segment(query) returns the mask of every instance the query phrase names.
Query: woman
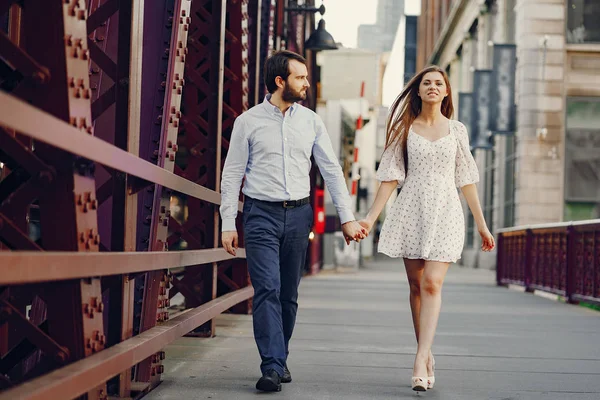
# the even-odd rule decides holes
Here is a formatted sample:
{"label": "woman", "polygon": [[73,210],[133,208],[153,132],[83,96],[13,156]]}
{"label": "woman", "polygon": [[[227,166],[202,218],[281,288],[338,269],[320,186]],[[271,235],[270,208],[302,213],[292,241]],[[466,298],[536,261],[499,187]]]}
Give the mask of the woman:
{"label": "woman", "polygon": [[392,257],[403,257],[410,287],[410,302],[414,328],[418,344],[411,381],[413,390],[425,391],[434,387],[434,361],[431,350],[441,306],[441,289],[449,265],[460,258],[464,242],[464,218],[457,187],[461,189],[473,215],[482,239],[482,250],[489,251],[495,247],[494,239],[486,225],[479,201],[475,184],[479,179],[477,167],[470,152],[468,134],[464,124],[449,119],[453,112],[451,90],[446,73],[437,66],[429,66],[416,75],[393,103],[387,125],[387,142],[376,177],[381,181],[373,206],[361,224],[370,231],[392,193],[398,186],[402,189],[384,222],[381,231],[378,251]]}

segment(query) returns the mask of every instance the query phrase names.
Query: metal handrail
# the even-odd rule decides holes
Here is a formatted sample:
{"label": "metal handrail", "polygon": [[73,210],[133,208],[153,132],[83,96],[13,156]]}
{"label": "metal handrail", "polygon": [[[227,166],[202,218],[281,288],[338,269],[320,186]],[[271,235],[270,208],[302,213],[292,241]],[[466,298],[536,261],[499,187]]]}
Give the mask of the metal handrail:
{"label": "metal handrail", "polygon": [[[105,141],[90,135],[86,134],[62,120],[51,115],[30,104],[4,92],[0,91],[0,103],[2,110],[0,117],[0,124],[40,141],[58,148],[148,181],[214,204],[219,205],[221,201],[219,193],[190,181],[142,159]],[[239,201],[238,208],[241,212],[243,208],[243,203]],[[27,118],[22,117],[27,114]]]}
{"label": "metal handrail", "polygon": [[253,295],[253,288],[250,286],[219,297],[196,308],[187,310],[173,319],[93,355],[53,371],[47,374],[0,393],[0,400],[26,399],[31,400],[62,399],[76,398],[96,386],[105,382],[122,371],[123,365],[134,365],[154,354],[166,346],[195,328],[219,315],[236,304],[247,299]]}
{"label": "metal handrail", "polygon": [[522,231],[529,229],[533,230],[538,229],[559,228],[571,226],[578,226],[594,224],[600,224],[600,219],[590,219],[592,220],[571,221],[567,222],[555,223],[537,224],[517,226],[513,227],[499,229],[496,231],[498,234],[502,233]]}
{"label": "metal handrail", "polygon": [[595,278],[600,272],[600,219],[581,221],[521,226],[498,230],[497,266],[496,271],[498,285],[510,284],[523,286],[527,291],[540,290],[562,296],[569,302],[582,301],[600,303],[600,282]]}
{"label": "metal handrail", "polygon": [[35,252],[25,251],[0,252],[0,263],[2,267],[0,277],[0,285],[15,285],[83,278],[136,273],[205,264],[237,258],[245,258],[245,249],[237,249],[235,257],[231,255],[221,248],[214,249],[160,252]]}

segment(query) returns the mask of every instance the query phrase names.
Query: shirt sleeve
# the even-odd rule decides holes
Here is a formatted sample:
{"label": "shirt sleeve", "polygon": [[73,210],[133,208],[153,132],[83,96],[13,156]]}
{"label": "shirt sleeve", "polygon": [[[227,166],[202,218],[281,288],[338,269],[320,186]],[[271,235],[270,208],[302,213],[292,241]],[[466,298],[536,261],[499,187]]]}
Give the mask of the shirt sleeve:
{"label": "shirt sleeve", "polygon": [[247,130],[241,117],[238,117],[234,122],[229,149],[226,158],[222,174],[221,185],[221,198],[220,213],[222,220],[222,231],[237,231],[235,222],[238,212],[238,204],[239,194],[243,178],[246,170],[249,154],[249,143],[247,139]]}
{"label": "shirt sleeve", "polygon": [[458,144],[457,147],[455,173],[455,183],[458,188],[471,184],[479,182],[479,172],[475,161],[470,150],[469,139],[468,133],[465,125],[458,121],[454,121],[457,125],[455,131]]}
{"label": "shirt sleeve", "polygon": [[382,155],[376,175],[376,179],[383,182],[390,181],[398,181],[398,187],[402,186],[406,177],[403,152],[398,140],[396,140],[385,149]]}
{"label": "shirt sleeve", "polygon": [[341,224],[355,220],[351,206],[351,199],[349,195],[342,169],[337,158],[334,153],[330,138],[322,119],[316,114],[315,119],[316,139],[313,148],[313,155],[316,163],[330,193],[335,207],[339,216]]}

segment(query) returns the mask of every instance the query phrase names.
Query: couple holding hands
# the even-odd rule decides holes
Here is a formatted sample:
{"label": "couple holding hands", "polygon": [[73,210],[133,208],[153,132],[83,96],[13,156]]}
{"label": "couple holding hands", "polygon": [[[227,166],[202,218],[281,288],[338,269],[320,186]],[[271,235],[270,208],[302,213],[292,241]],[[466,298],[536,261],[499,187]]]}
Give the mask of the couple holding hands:
{"label": "couple holding hands", "polygon": [[309,83],[305,58],[292,52],[279,50],[266,60],[264,74],[265,83],[269,93],[262,102],[236,118],[222,176],[221,192],[222,243],[225,250],[234,255],[239,242],[235,224],[239,191],[244,179],[243,227],[248,270],[255,293],[253,300],[253,325],[255,338],[261,358],[261,377],[255,386],[260,391],[275,392],[292,379],[287,363],[289,344],[296,320],[298,288],[305,260],[313,218],[313,211],[309,201],[311,157],[315,160],[335,205],[347,243],[365,239],[391,195],[398,187],[402,188],[381,229],[378,251],[391,257],[403,258],[410,288],[410,302],[417,346],[411,381],[412,390],[425,391],[434,387],[434,358],[431,351],[441,306],[441,289],[449,265],[461,257],[465,236],[464,216],[457,188],[461,190],[472,212],[482,239],[482,251],[491,251],[496,244],[484,220],[475,184],[479,179],[477,167],[470,151],[468,134],[463,123],[450,119],[453,113],[451,89],[445,72],[437,66],[426,67],[410,81],[392,105],[388,118],[386,146],[376,175],[381,184],[366,219],[355,221],[345,179],[323,122],[318,115],[297,103],[306,99]]}

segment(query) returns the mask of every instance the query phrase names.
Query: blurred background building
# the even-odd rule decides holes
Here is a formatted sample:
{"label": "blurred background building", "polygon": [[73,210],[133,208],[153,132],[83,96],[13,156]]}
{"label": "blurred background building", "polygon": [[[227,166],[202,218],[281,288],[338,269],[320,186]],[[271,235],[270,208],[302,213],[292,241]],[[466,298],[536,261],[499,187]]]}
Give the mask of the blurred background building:
{"label": "blurred background building", "polygon": [[391,50],[394,44],[394,40],[402,14],[403,16],[405,0],[378,0],[377,5],[377,19],[375,24],[364,24],[359,26],[358,31],[358,48],[372,50],[380,52],[386,52]]}
{"label": "blurred background building", "polygon": [[[458,118],[470,126],[472,148],[480,169],[481,180],[479,194],[488,224],[492,230],[512,226],[598,218],[600,214],[600,33],[600,0],[485,0],[422,0],[418,32],[418,69],[430,64],[438,64],[448,72],[453,88],[453,98]],[[479,237],[471,215],[467,212],[468,217],[466,246],[463,262],[471,266],[494,267],[494,255],[479,252]]]}

